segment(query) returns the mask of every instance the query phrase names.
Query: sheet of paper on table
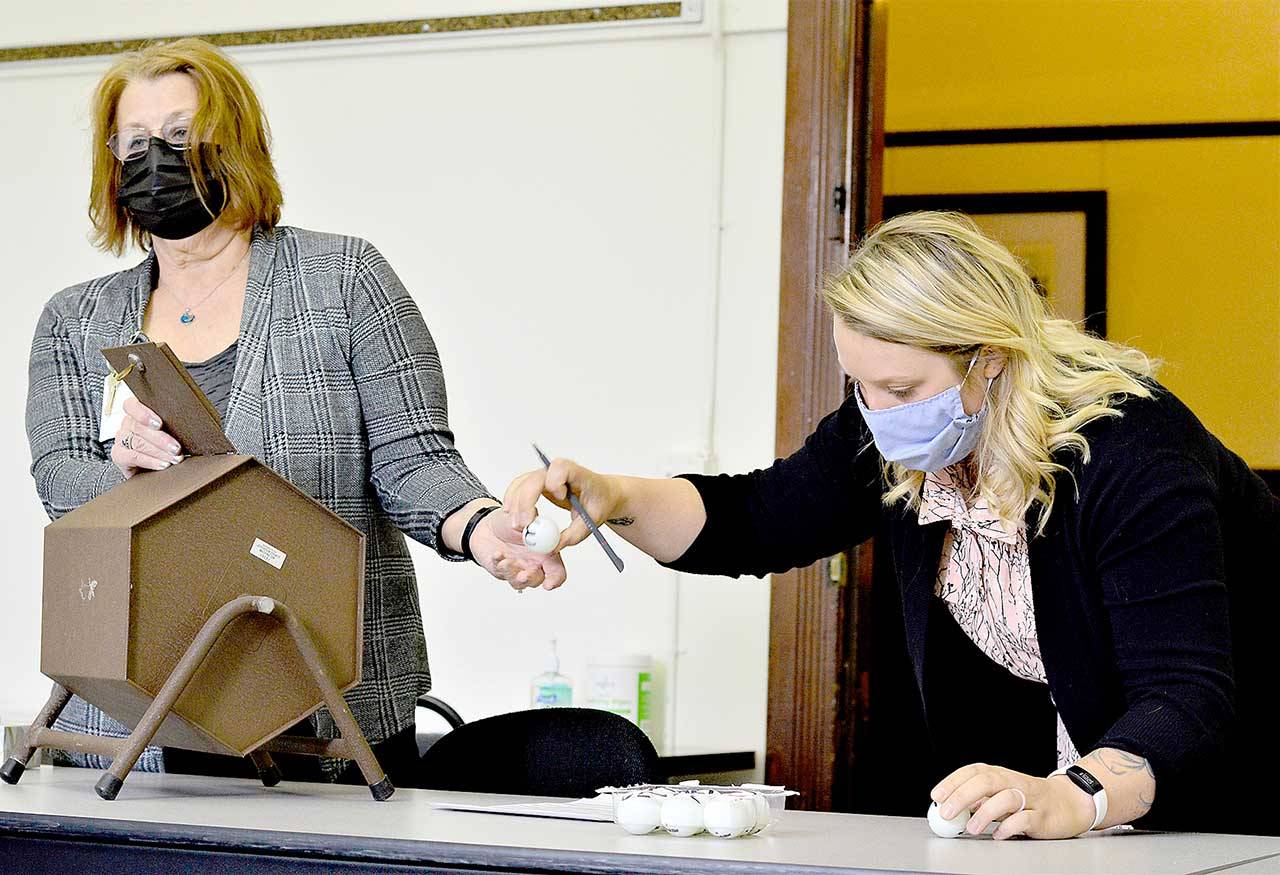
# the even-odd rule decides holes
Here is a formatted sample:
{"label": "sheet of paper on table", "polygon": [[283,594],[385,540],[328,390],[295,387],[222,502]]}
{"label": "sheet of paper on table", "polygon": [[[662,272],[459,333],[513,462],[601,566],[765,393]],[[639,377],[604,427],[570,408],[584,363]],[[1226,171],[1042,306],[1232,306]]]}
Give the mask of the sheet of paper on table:
{"label": "sheet of paper on table", "polygon": [[432,808],[450,810],[506,815],[540,817],[599,822],[613,822],[612,801],[607,797],[598,797],[593,799],[582,799],[565,802],[541,802],[483,805],[441,802],[430,803]]}

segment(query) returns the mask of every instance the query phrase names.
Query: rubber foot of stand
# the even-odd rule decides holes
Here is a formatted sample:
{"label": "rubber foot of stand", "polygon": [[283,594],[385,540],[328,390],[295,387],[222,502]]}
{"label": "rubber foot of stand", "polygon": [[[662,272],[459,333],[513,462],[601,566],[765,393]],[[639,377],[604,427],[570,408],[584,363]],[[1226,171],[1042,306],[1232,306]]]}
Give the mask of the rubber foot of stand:
{"label": "rubber foot of stand", "polygon": [[282,773],[278,765],[273,763],[269,768],[259,771],[259,776],[264,787],[273,787],[280,783],[282,779]]}
{"label": "rubber foot of stand", "polygon": [[384,777],[382,780],[370,786],[369,788],[372,795],[375,800],[380,802],[385,801],[391,797],[396,790],[388,778]]}
{"label": "rubber foot of stand", "polygon": [[111,801],[115,799],[123,786],[123,780],[109,774],[103,775],[95,785],[95,789],[98,795],[104,800]]}
{"label": "rubber foot of stand", "polygon": [[0,780],[3,780],[6,784],[13,785],[17,784],[24,772],[26,767],[25,764],[11,756],[0,769]]}

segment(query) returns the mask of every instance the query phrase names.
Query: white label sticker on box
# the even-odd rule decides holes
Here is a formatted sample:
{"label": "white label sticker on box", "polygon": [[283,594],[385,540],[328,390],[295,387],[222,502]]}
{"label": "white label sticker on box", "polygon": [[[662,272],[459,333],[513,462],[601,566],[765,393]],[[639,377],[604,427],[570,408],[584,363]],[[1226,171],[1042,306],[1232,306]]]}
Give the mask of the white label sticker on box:
{"label": "white label sticker on box", "polygon": [[282,551],[260,539],[255,539],[254,543],[250,551],[251,555],[257,557],[278,569],[281,569],[287,555]]}

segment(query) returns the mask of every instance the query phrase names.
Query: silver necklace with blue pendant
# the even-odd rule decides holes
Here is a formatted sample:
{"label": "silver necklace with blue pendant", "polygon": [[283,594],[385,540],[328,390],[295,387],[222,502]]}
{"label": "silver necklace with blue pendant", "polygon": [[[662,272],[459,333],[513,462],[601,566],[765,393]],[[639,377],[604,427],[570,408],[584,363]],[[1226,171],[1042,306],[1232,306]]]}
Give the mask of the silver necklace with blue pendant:
{"label": "silver necklace with blue pendant", "polygon": [[217,284],[199,301],[193,305],[185,307],[179,318],[180,323],[187,326],[196,320],[196,316],[192,311],[200,306],[205,302],[228,280],[238,271],[240,267],[249,256],[251,250],[251,246],[236,264],[232,271]]}

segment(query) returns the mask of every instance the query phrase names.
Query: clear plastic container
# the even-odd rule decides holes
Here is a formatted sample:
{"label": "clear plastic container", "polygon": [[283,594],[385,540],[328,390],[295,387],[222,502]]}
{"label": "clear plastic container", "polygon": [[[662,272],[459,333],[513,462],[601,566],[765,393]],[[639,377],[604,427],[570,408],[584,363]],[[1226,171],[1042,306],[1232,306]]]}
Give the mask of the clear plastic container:
{"label": "clear plastic container", "polygon": [[[732,786],[704,785],[694,782],[672,785],[645,784],[618,788],[608,787],[596,791],[611,798],[614,822],[633,834],[644,834],[649,832],[682,836],[694,835],[711,836],[702,826],[678,831],[650,814],[649,819],[658,821],[650,826],[650,821],[625,822],[619,820],[620,808],[625,801],[639,797],[653,797],[660,807],[662,801],[673,796],[686,795],[696,797],[704,805],[714,797],[750,798],[755,802],[753,823],[740,830],[734,829],[716,835],[722,838],[736,838],[759,834],[775,824],[785,809],[787,797],[799,794],[783,787],[752,784]],[[644,806],[630,806],[631,817]]]}

